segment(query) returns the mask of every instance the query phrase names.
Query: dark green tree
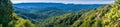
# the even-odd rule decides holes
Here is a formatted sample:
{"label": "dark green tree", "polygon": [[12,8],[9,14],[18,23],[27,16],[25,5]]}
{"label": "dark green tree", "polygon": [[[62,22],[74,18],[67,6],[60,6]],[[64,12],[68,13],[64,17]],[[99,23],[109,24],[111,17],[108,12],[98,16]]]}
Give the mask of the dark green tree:
{"label": "dark green tree", "polygon": [[20,18],[22,17],[16,16],[18,15],[14,13],[14,7],[13,9],[12,4],[10,0],[0,0],[0,27],[34,27],[34,26],[30,21],[26,19],[27,20]]}

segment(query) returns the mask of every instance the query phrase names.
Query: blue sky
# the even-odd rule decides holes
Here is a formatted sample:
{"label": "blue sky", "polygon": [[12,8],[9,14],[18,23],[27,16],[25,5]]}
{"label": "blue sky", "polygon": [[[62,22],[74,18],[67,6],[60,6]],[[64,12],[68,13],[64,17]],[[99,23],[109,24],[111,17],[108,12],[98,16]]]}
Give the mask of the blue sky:
{"label": "blue sky", "polygon": [[62,3],[66,4],[70,3],[75,4],[110,4],[114,2],[114,0],[10,0],[14,3],[23,3],[32,2],[37,3],[35,2],[40,2],[51,3],[49,2],[56,3]]}

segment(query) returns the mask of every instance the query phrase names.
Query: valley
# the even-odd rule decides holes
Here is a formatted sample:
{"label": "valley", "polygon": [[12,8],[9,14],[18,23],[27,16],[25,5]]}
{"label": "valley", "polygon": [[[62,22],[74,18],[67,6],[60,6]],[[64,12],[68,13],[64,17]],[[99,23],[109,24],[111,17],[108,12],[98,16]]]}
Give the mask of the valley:
{"label": "valley", "polygon": [[[29,19],[33,21],[34,23],[34,21],[37,22],[41,22],[45,20],[46,19],[50,18],[51,17],[55,17],[66,14],[71,13],[76,13],[82,11],[93,10],[95,8],[102,7],[100,6],[105,6],[107,4],[69,4],[55,3],[18,3],[20,4],[15,4],[13,5],[15,9],[15,12],[22,17],[26,19]],[[86,9],[86,7],[87,7],[87,8]]]}

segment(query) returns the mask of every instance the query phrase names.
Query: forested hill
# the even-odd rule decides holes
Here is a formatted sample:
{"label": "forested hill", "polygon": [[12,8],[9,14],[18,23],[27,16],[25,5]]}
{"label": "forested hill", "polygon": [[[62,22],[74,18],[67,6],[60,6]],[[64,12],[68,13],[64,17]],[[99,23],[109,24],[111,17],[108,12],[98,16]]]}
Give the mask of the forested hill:
{"label": "forested hill", "polygon": [[54,17],[53,18],[48,20],[49,21],[44,22],[43,25],[39,26],[42,27],[120,27],[120,0],[116,0],[116,2],[112,4],[107,5],[103,7],[98,8],[90,11],[76,14],[74,13],[66,14],[62,16]]}
{"label": "forested hill", "polygon": [[22,19],[21,17],[17,16],[16,12],[15,14],[14,12],[14,8],[12,6],[12,2],[11,4],[10,0],[0,0],[0,27],[33,27],[35,26],[31,23],[32,22],[26,19]]}

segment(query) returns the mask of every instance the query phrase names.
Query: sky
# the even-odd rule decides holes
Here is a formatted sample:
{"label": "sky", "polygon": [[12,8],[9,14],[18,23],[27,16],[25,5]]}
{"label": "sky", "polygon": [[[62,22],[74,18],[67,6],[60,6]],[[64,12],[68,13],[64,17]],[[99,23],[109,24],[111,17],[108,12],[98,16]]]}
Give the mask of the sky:
{"label": "sky", "polygon": [[70,4],[68,3],[77,4],[110,4],[114,2],[114,0],[11,0],[13,4],[14,2],[14,4],[17,3],[30,3],[28,2],[33,3],[37,3],[35,2],[39,3],[38,2],[51,3],[59,3]]}

